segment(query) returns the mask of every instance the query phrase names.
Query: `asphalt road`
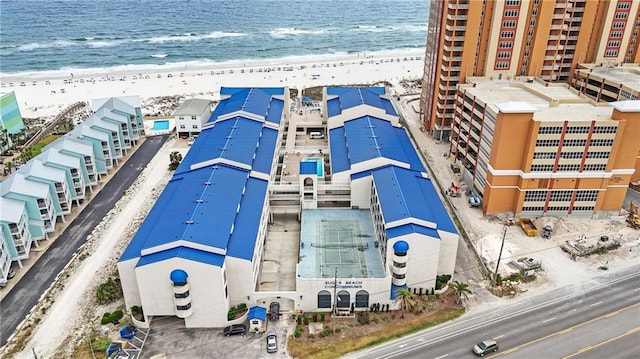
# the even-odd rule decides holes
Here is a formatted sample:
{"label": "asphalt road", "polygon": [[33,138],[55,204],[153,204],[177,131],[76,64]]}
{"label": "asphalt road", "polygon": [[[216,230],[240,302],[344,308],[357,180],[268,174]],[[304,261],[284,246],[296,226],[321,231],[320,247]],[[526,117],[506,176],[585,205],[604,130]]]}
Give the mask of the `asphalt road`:
{"label": "asphalt road", "polygon": [[639,265],[615,274],[609,274],[581,283],[565,287],[502,307],[496,307],[480,312],[472,312],[451,323],[417,333],[375,348],[346,356],[356,358],[432,358],[436,359],[453,358],[475,358],[470,349],[479,340],[493,338],[499,342],[500,350],[484,357],[492,358],[640,358],[640,269]]}
{"label": "asphalt road", "polygon": [[42,295],[50,286],[59,272],[65,267],[79,247],[83,244],[88,236],[121,197],[125,190],[129,188],[144,168],[160,149],[167,139],[168,135],[163,136],[148,137],[131,157],[120,167],[118,171],[77,217],[68,226],[59,237],[4,298],[0,303],[0,346],[4,346],[10,336],[36,304]]}

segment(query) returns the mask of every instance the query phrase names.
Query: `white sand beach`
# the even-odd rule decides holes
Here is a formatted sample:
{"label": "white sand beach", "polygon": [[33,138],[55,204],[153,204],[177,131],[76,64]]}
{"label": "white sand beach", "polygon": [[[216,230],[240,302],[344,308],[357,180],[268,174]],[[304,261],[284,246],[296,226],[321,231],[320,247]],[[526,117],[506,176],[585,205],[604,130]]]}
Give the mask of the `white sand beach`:
{"label": "white sand beach", "polygon": [[214,100],[219,99],[219,87],[287,87],[298,90],[315,86],[361,84],[370,84],[382,81],[398,84],[402,79],[418,79],[422,77],[424,62],[424,50],[417,50],[413,52],[386,52],[347,55],[336,57],[329,61],[324,58],[299,60],[295,63],[266,61],[216,65],[197,67],[163,67],[159,69],[150,68],[146,70],[139,69],[105,73],[89,73],[85,71],[76,71],[61,78],[59,71],[57,77],[47,73],[35,73],[22,77],[2,76],[2,92],[15,91],[23,117],[30,118],[54,116],[63,109],[74,102],[127,95],[139,95],[143,100],[155,97],[180,95],[186,98],[206,98]]}

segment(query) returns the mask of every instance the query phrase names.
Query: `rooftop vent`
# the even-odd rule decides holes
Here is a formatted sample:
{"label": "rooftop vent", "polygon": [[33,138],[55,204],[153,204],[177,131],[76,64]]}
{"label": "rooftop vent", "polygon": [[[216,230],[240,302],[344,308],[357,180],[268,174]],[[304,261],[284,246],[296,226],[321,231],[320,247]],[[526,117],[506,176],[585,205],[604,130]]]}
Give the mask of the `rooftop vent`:
{"label": "rooftop vent", "polygon": [[198,199],[197,198],[196,203],[202,203],[205,202],[201,199]]}
{"label": "rooftop vent", "polygon": [[212,184],[211,181],[207,181],[203,183],[206,185],[211,185]]}
{"label": "rooftop vent", "polygon": [[187,224],[194,224],[194,221],[192,220],[188,220],[184,222]]}

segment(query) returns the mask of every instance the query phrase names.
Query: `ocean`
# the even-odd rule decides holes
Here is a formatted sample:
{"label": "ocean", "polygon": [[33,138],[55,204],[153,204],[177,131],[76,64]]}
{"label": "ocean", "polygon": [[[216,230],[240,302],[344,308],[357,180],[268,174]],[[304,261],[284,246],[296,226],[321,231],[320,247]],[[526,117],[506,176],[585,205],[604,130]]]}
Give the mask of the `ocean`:
{"label": "ocean", "polygon": [[123,70],[196,66],[212,64],[243,63],[259,60],[273,60],[274,63],[308,57],[331,59],[342,54],[363,54],[398,52],[423,49],[425,45],[428,1],[422,0],[151,0],[0,0],[1,25],[0,32],[0,76],[25,76],[77,72],[95,73]]}

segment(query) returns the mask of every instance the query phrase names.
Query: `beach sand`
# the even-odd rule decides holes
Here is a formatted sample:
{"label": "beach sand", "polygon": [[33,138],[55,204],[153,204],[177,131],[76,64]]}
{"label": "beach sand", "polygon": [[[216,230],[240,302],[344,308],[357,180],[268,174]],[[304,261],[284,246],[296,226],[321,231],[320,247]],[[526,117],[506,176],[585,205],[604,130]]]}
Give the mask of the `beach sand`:
{"label": "beach sand", "polygon": [[51,77],[51,73],[35,73],[24,77],[2,76],[2,92],[15,91],[22,116],[26,118],[53,117],[66,107],[78,101],[89,101],[93,99],[122,96],[139,95],[143,100],[154,97],[179,95],[188,98],[201,98],[218,100],[220,87],[287,87],[298,90],[310,87],[340,85],[369,84],[385,81],[398,85],[401,80],[420,79],[423,73],[423,49],[411,52],[377,53],[363,55],[359,54],[339,56],[330,61],[307,59],[293,63],[274,63],[270,61],[256,61],[234,65],[225,64],[197,67],[164,67],[160,69],[135,70],[104,73],[89,73],[85,71],[77,71],[61,77]]}

